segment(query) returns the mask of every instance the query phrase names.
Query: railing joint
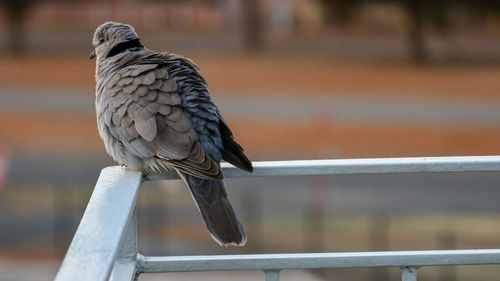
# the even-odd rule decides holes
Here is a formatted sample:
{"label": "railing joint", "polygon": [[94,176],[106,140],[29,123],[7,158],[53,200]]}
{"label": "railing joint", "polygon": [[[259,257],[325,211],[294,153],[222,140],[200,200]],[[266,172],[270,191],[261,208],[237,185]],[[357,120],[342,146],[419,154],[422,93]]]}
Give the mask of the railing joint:
{"label": "railing joint", "polygon": [[265,280],[268,281],[279,281],[279,274],[281,270],[282,269],[263,269],[263,270],[265,274]]}
{"label": "railing joint", "polygon": [[407,270],[411,272],[413,272],[419,269],[419,266],[401,266],[400,269],[403,270]]}
{"label": "railing joint", "polygon": [[137,254],[136,263],[136,272],[139,274],[146,272],[144,270],[145,267],[144,264],[145,256],[139,253]]}
{"label": "railing joint", "polygon": [[417,271],[419,267],[415,266],[404,266],[399,268],[402,270],[402,281],[416,281],[417,279]]}

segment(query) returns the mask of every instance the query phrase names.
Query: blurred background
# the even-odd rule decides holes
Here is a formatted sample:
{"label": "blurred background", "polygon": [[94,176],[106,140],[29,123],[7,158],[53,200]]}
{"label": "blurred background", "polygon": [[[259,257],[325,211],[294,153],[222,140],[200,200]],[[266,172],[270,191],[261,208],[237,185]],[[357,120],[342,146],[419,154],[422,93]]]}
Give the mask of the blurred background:
{"label": "blurred background", "polygon": [[[171,1],[135,0],[94,1],[88,0],[0,0],[0,280],[52,280],[80,220],[101,169],[114,164],[106,154],[97,132],[94,109],[94,61],[89,60],[93,32],[98,25],[109,20],[133,24],[144,44],[154,50],[180,53],[195,60],[202,69],[214,97],[237,139],[252,160],[266,160],[469,155],[500,155],[500,5],[498,1],[432,0],[211,0]],[[500,234],[500,173],[385,175],[227,179],[229,195],[247,230],[248,242],[244,248],[220,248],[209,236],[186,188],[178,181],[148,183],[143,186],[138,203],[139,245],[141,253],[149,255],[232,254],[254,253],[497,248]],[[285,271],[283,280],[400,280],[399,269],[347,269],[343,270]],[[498,266],[427,268],[419,269],[419,280],[493,280],[498,278]],[[261,272],[143,275],[142,280],[264,280]]]}

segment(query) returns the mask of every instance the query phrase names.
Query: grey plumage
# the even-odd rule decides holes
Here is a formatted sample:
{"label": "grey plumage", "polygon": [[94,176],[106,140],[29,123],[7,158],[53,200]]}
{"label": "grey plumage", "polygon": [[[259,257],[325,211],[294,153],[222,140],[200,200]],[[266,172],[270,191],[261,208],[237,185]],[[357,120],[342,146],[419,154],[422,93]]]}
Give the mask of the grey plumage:
{"label": "grey plumage", "polygon": [[242,169],[249,171],[253,170],[251,163],[244,154],[243,149],[235,141],[231,131],[225,122],[208,91],[207,85],[200,73],[200,69],[191,60],[175,54],[154,52],[142,46],[136,33],[130,25],[111,22],[107,22],[97,28],[93,38],[94,51],[90,58],[97,57],[96,70],[96,109],[99,132],[104,142],[106,150],[115,161],[129,169],[152,173],[176,170],[187,185],[211,235],[220,245],[245,245],[246,237],[242,227],[228,200],[219,161],[225,160]]}

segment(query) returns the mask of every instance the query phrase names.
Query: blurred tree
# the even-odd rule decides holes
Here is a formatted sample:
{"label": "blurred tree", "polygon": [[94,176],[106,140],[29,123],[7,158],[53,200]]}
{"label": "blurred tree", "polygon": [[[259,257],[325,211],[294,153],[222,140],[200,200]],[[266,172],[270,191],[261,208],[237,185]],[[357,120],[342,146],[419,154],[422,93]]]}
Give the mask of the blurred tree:
{"label": "blurred tree", "polygon": [[410,20],[409,26],[408,39],[411,57],[416,61],[419,62],[427,61],[427,53],[425,49],[424,42],[424,36],[423,32],[424,24],[424,15],[425,1],[415,0],[406,0],[402,3],[405,8]]}
{"label": "blurred tree", "polygon": [[245,37],[245,43],[247,47],[250,51],[255,51],[260,50],[263,46],[263,30],[261,13],[260,4],[260,0],[246,0],[242,1],[241,0],[243,12],[243,26]]}
{"label": "blurred tree", "polygon": [[8,28],[9,46],[9,51],[14,55],[21,55],[25,53],[26,47],[25,25],[27,12],[38,0],[0,0],[0,5],[3,6],[7,21]]}
{"label": "blurred tree", "polygon": [[450,19],[450,15],[454,9],[460,8],[470,16],[480,21],[485,19],[486,15],[500,16],[500,1],[496,0],[479,0],[475,1],[467,0],[351,0],[318,0],[325,10],[325,16],[326,22],[330,24],[335,23],[346,24],[351,18],[355,11],[360,5],[368,3],[390,3],[400,5],[405,11],[409,19],[408,34],[408,40],[411,59],[420,62],[428,60],[428,54],[425,47],[425,27],[429,26],[440,32],[445,33],[451,28],[453,24]]}
{"label": "blurred tree", "polygon": [[327,24],[331,24],[332,25],[336,24],[340,25],[344,25],[348,23],[354,13],[355,9],[365,0],[318,0],[323,8],[323,14]]}

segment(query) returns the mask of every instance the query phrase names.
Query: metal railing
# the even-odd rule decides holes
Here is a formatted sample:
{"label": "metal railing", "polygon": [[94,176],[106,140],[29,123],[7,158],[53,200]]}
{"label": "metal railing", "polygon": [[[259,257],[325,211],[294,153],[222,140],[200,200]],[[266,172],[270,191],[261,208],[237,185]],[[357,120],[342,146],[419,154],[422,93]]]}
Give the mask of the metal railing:
{"label": "metal railing", "polygon": [[[280,270],[289,269],[343,268],[352,267],[401,267],[403,281],[414,281],[417,277],[417,268],[425,266],[494,264],[500,264],[500,249],[475,250],[397,251],[331,253],[282,254],[190,256],[162,257],[143,256],[137,252],[137,243],[135,205],[140,185],[145,180],[178,179],[177,175],[173,173],[157,175],[150,175],[143,179],[142,173],[123,170],[121,167],[108,167],[103,169],[79,226],[55,279],[56,281],[89,280],[137,280],[140,273],[237,270],[264,270],[267,281],[278,281]],[[255,173],[250,174],[227,164],[223,164],[225,178],[242,177],[354,174],[446,172],[500,171],[500,156],[467,156],[463,157],[396,158],[374,159],[354,159],[254,162]]]}

